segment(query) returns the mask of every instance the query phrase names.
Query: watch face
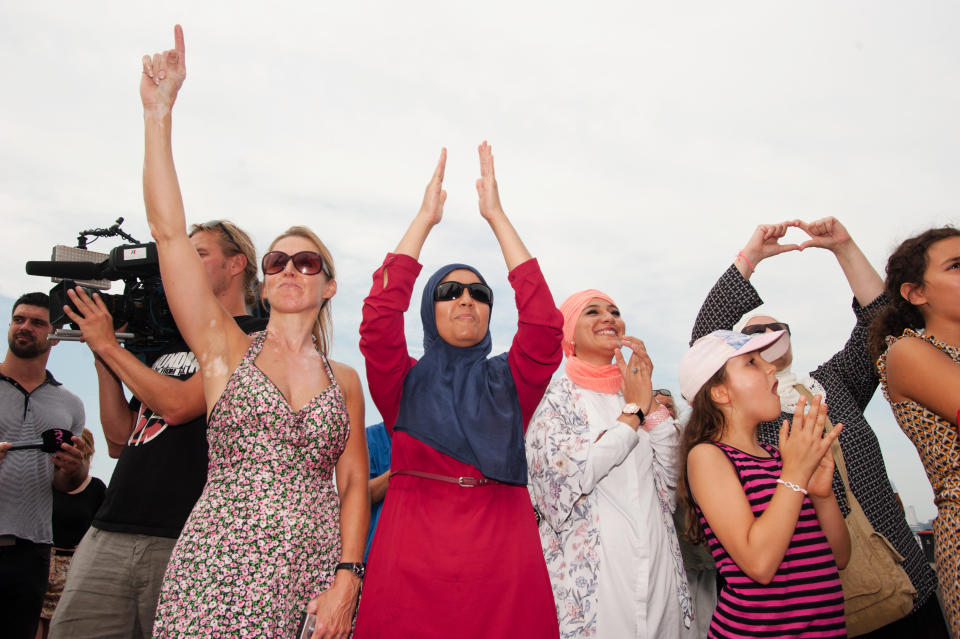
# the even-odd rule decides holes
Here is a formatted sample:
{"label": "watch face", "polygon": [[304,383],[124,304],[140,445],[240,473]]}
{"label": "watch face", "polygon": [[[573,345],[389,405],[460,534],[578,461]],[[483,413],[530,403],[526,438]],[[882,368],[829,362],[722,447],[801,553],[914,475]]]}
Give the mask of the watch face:
{"label": "watch face", "polygon": [[637,414],[640,410],[639,406],[633,403],[629,403],[624,405],[622,409],[622,413],[627,414]]}

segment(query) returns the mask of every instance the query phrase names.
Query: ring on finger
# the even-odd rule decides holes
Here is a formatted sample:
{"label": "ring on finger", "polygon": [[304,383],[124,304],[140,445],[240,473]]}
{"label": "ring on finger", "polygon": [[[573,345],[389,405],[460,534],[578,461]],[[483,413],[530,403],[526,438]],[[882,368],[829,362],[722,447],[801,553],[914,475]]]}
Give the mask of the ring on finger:
{"label": "ring on finger", "polygon": [[632,373],[636,374],[639,370],[639,368],[637,367],[633,367],[632,369]]}

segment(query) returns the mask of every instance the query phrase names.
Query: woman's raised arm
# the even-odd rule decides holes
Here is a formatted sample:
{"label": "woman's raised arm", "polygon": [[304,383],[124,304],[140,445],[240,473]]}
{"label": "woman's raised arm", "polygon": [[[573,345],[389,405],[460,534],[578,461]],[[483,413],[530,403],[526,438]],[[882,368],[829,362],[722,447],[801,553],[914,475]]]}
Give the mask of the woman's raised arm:
{"label": "woman's raised arm", "polygon": [[232,370],[233,356],[224,361],[230,342],[242,350],[243,332],[218,302],[210,286],[204,267],[187,234],[184,208],[173,159],[171,136],[171,110],[186,76],[184,36],[180,24],[174,27],[175,43],[174,49],[144,57],[140,91],[144,109],[145,149],[143,180],[145,206],[151,233],[157,244],[162,280],[166,296],[180,332],[205,369],[204,363],[210,361],[218,362],[217,370],[225,369],[228,376]]}
{"label": "woman's raised arm", "polygon": [[500,245],[509,272],[532,257],[504,212],[501,205],[495,176],[492,150],[489,144],[485,141],[478,147],[481,172],[481,177],[475,182],[478,194],[480,214],[490,225]]}

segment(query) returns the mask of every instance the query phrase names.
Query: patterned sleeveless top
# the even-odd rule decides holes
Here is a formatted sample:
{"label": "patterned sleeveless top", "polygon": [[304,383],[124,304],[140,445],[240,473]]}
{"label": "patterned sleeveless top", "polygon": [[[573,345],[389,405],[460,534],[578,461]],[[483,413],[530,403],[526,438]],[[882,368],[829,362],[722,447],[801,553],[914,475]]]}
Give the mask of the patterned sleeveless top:
{"label": "patterned sleeveless top", "polygon": [[[892,402],[888,392],[887,377],[887,352],[886,349],[877,362],[884,396],[890,404],[899,425],[917,449],[934,493],[934,499],[938,512],[933,524],[935,543],[936,565],[942,604],[953,637],[960,637],[960,533],[960,434],[956,426],[928,408],[913,401]],[[960,350],[924,332],[907,328],[900,337],[887,336],[887,347],[905,337],[915,337],[927,342],[951,358],[955,363],[960,364]]]}
{"label": "patterned sleeveless top", "polygon": [[294,637],[300,616],[311,599],[331,585],[341,553],[340,501],[331,477],[351,431],[344,396],[325,357],[323,362],[330,384],[297,411],[292,408],[272,380],[255,363],[268,333],[254,333],[250,346],[213,409],[208,423],[209,457],[208,482],[189,517],[167,566],[152,634],[157,639],[192,637]]}
{"label": "patterned sleeveless top", "polygon": [[[708,636],[720,638],[733,637],[845,637],[844,602],[839,573],[829,544],[819,525],[813,505],[808,496],[804,498],[797,525],[782,562],[770,584],[759,584],[744,573],[721,545],[698,507],[699,519],[724,584],[718,596],[718,603],[712,619]],[[770,458],[759,458],[722,443],[715,443],[732,462],[756,518],[763,513],[777,488],[782,466],[779,450],[760,441],[759,446],[771,454]]]}
{"label": "patterned sleeveless top", "polygon": [[[957,428],[935,413],[914,401],[893,402],[888,395],[886,365],[887,351],[883,352],[877,363],[884,397],[888,400],[900,427],[916,447],[934,492],[936,505],[940,507],[947,502],[960,505],[960,433]],[[905,337],[915,337],[925,341],[946,354],[960,365],[960,350],[922,332],[906,328],[900,337],[887,337],[887,347]]]}

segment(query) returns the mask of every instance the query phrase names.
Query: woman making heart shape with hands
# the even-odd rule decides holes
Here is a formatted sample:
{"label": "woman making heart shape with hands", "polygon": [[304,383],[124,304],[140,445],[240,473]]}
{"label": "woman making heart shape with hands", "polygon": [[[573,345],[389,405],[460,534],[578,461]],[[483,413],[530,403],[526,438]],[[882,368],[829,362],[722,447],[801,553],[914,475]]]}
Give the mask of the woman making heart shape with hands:
{"label": "woman making heart shape with hands", "polygon": [[[839,219],[827,217],[809,223],[799,220],[759,225],[706,297],[694,325],[691,343],[715,330],[732,328],[748,313],[764,303],[749,279],[764,260],[787,252],[818,248],[826,249],[834,254],[854,295],[853,308],[856,321],[847,341],[841,350],[807,374],[794,372],[791,368],[794,354],[791,347],[774,362],[781,405],[781,417],[760,424],[757,431],[758,440],[776,446],[782,421],[790,418],[802,396],[798,386],[822,396],[829,407],[828,417],[833,424],[844,423],[844,429],[838,438],[846,464],[851,488],[874,529],[885,537],[904,558],[902,565],[917,592],[914,608],[907,616],[882,628],[877,632],[899,632],[902,624],[911,634],[921,630],[925,637],[947,637],[935,593],[936,577],[916,543],[890,485],[878,439],[863,414],[879,383],[873,361],[867,350],[867,329],[873,319],[889,302],[883,291],[883,281]],[[789,337],[791,328],[784,317],[756,315],[748,318],[740,330],[747,335],[786,329]],[[838,473],[834,473],[833,488],[844,517],[849,511],[844,488]],[[817,285],[784,272],[780,284],[801,291]],[[791,228],[799,228],[809,235],[809,239],[799,244],[781,242]]]}

